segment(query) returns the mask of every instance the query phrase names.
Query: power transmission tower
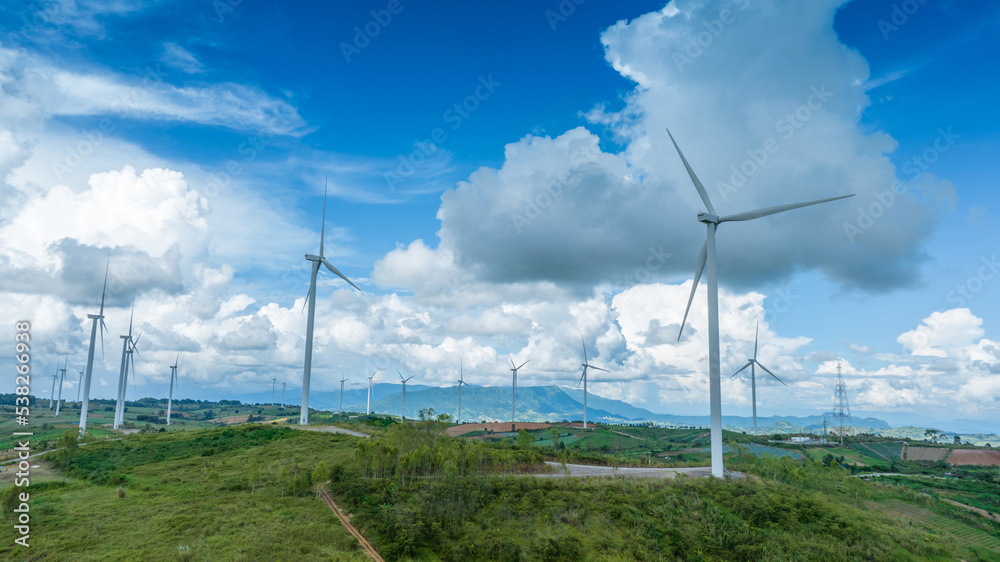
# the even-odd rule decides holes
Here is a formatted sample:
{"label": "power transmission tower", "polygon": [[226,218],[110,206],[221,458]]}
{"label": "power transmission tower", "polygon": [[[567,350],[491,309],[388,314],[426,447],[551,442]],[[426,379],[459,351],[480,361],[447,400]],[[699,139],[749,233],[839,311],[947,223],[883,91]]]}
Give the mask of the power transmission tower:
{"label": "power transmission tower", "polygon": [[850,430],[852,425],[850,409],[847,396],[845,384],[842,373],[841,364],[838,360],[837,373],[837,379],[835,393],[835,398],[834,415],[837,434],[839,435],[842,447],[844,443],[844,438]]}

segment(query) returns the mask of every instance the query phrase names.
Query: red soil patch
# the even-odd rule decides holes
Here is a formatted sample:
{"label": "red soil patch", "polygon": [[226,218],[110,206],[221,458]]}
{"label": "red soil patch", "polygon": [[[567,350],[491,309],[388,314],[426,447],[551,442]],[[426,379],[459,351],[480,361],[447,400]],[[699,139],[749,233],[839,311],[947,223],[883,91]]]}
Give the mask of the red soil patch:
{"label": "red soil patch", "polygon": [[908,446],[904,448],[905,460],[940,461],[944,459],[948,454],[949,449],[936,447],[912,447]]}
{"label": "red soil patch", "polygon": [[951,452],[947,459],[947,463],[953,465],[997,466],[1000,466],[1000,451],[991,451],[971,449],[956,449]]}
{"label": "red soil patch", "polygon": [[475,431],[491,431],[495,433],[502,433],[522,430],[520,429],[529,430],[545,429],[552,426],[552,424],[544,423],[525,423],[519,422],[512,424],[508,422],[502,422],[500,423],[479,423],[465,424],[451,427],[446,430],[446,434],[452,437],[457,437]]}

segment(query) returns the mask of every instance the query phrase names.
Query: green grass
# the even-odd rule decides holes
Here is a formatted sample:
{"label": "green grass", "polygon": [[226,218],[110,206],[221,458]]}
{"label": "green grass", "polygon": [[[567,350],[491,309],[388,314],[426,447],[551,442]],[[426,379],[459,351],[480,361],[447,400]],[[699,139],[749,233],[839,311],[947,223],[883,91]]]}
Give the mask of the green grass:
{"label": "green grass", "polygon": [[[324,504],[315,498],[310,486],[294,491],[321,459],[329,467],[343,464],[353,456],[353,438],[283,429],[289,434],[278,439],[254,439],[254,434],[266,432],[259,426],[248,426],[247,430],[226,436],[226,430],[133,436],[114,443],[100,443],[81,448],[67,470],[82,477],[71,483],[56,482],[31,486],[31,550],[23,551],[9,540],[0,545],[0,559],[62,560],[70,553],[75,560],[365,560],[356,543]],[[124,498],[119,498],[116,485],[99,485],[109,455],[116,460],[111,473],[123,476]],[[212,443],[227,450],[207,456],[198,456]],[[179,553],[182,545],[191,549]]]}

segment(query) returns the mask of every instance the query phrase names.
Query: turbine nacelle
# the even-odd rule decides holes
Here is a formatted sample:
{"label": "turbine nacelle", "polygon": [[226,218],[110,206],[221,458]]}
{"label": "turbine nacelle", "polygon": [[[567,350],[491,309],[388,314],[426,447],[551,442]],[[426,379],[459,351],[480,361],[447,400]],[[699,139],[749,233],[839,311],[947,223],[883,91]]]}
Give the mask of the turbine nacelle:
{"label": "turbine nacelle", "polygon": [[708,224],[712,223],[717,224],[721,222],[718,216],[710,213],[704,212],[699,212],[696,219],[700,222]]}

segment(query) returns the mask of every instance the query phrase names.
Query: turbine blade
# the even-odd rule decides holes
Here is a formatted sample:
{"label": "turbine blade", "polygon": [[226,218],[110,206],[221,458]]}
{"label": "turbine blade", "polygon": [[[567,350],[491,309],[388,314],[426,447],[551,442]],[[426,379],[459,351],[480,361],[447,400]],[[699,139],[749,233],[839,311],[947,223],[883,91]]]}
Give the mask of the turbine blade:
{"label": "turbine blade", "polygon": [[755,361],[757,357],[758,346],[759,324],[759,319],[758,321],[755,330],[755,340],[754,353],[753,357]]}
{"label": "turbine blade", "polygon": [[129,330],[128,334],[131,338],[132,330],[134,313],[135,293],[135,289],[133,292],[133,296],[130,313],[130,317]]}
{"label": "turbine blade", "polygon": [[100,311],[100,315],[103,320],[104,303],[105,305],[106,288],[109,270],[111,252],[109,251],[106,266],[106,273],[103,286],[102,293],[102,297]]}
{"label": "turbine blade", "polygon": [[729,377],[731,378],[735,377],[737,375],[748,367],[754,362],[752,361],[748,361],[744,366],[732,375]]}
{"label": "turbine blade", "polygon": [[508,357],[513,368],[516,368],[514,363],[510,354],[508,354]]}
{"label": "turbine blade", "polygon": [[325,179],[324,194],[324,201],[322,217],[321,236],[319,257],[322,258],[324,257],[325,226],[325,213],[326,209],[327,199],[328,177]]}
{"label": "turbine blade", "polygon": [[332,265],[329,261],[324,258],[321,258],[323,263],[327,268],[330,272],[338,276],[344,280],[357,290],[362,291],[354,283]]}
{"label": "turbine blade", "polygon": [[680,341],[682,334],[691,305],[707,261],[707,239],[700,253],[691,290],[685,311],[679,331],[677,341]]}
{"label": "turbine blade", "polygon": [[583,383],[583,382],[586,375],[586,370],[584,370],[584,372],[581,376],[578,383],[578,388],[577,386],[578,390]]}
{"label": "turbine blade", "polygon": [[787,386],[787,384],[778,377],[772,372],[764,366],[758,362],[754,361],[756,365],[761,367],[762,369],[773,377],[784,385]]}
{"label": "turbine blade", "polygon": [[609,370],[605,369],[590,365],[588,365],[589,368],[605,372],[610,372]]}
{"label": "turbine blade", "polygon": [[841,196],[806,202],[776,206],[720,217],[719,222],[745,221],[759,218],[791,210],[813,205],[829,202],[854,196],[854,194]]}
{"label": "turbine blade", "polygon": [[519,369],[525,365],[526,363],[530,361],[530,359],[524,362],[519,366],[516,368]]}
{"label": "turbine blade", "polygon": [[716,213],[705,188],[691,167],[668,129],[667,130],[668,134],[682,162],[707,209],[711,214],[715,215]]}
{"label": "turbine blade", "polygon": [[581,338],[581,341],[585,358],[585,363],[589,363],[589,361],[586,350],[585,342],[583,338]]}
{"label": "turbine blade", "polygon": [[402,379],[404,378],[402,376],[401,373],[397,367],[396,369],[398,374],[401,380]]}

